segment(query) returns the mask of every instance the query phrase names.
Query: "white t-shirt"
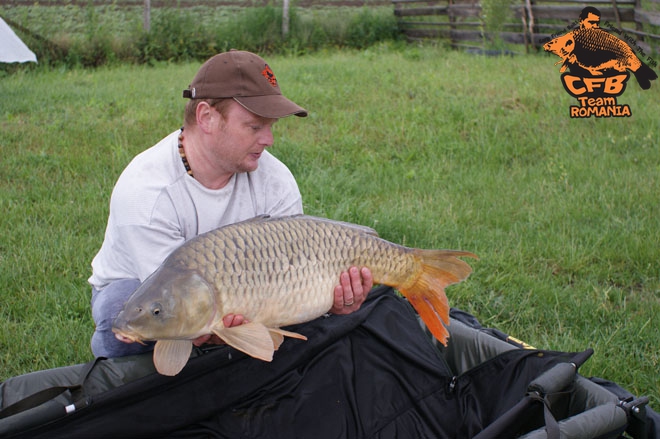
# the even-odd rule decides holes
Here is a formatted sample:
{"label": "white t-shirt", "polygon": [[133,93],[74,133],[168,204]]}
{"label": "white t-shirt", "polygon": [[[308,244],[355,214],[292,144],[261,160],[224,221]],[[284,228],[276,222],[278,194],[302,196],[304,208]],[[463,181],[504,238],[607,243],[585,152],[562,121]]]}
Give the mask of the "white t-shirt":
{"label": "white t-shirt", "polygon": [[109,217],[103,244],[92,262],[93,273],[88,282],[99,291],[114,280],[135,278],[144,281],[164,260],[173,250],[192,237],[219,227],[262,215],[279,216],[295,215],[303,212],[301,195],[294,177],[285,165],[265,150],[261,157],[256,171],[234,175],[226,186],[218,190],[207,189],[186,173],[178,151],[178,136],[181,131],[177,130],[152,147],[136,156],[121,174],[112,192]]}

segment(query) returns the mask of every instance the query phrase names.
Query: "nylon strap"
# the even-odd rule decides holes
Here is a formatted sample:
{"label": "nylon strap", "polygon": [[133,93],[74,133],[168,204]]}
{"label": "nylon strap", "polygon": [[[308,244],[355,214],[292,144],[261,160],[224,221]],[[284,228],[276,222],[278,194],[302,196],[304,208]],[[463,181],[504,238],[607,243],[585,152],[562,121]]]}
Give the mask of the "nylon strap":
{"label": "nylon strap", "polygon": [[528,394],[529,397],[537,401],[543,405],[545,426],[546,430],[547,439],[560,439],[560,429],[559,425],[557,421],[551,412],[550,408],[550,404],[547,397],[543,397],[535,392],[533,392]]}
{"label": "nylon strap", "polygon": [[58,396],[67,391],[71,391],[72,401],[76,403],[84,398],[84,392],[83,385],[89,374],[100,358],[97,358],[85,364],[81,371],[78,384],[66,386],[55,386],[43,389],[6,407],[0,411],[0,419],[6,418],[24,411],[38,406]]}

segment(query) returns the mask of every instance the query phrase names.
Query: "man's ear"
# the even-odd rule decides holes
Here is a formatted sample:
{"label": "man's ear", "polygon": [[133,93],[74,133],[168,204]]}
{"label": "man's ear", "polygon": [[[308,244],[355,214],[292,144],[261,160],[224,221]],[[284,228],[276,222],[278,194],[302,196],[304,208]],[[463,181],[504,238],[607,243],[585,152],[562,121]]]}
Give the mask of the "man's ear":
{"label": "man's ear", "polygon": [[221,117],[220,113],[207,102],[203,101],[197,105],[196,112],[196,117],[197,125],[203,132],[208,133],[216,127]]}

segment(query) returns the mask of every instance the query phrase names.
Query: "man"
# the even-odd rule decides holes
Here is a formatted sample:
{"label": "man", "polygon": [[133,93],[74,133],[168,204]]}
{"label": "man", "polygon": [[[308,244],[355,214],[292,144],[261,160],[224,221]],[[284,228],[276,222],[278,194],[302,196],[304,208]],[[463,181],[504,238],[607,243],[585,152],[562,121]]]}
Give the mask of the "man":
{"label": "man", "polygon": [[[307,111],[282,95],[274,73],[263,59],[253,53],[232,50],[212,57],[201,67],[184,95],[189,100],[185,110],[184,126],[134,158],[120,176],[112,193],[108,223],[102,247],[92,262],[93,273],[89,280],[92,287],[92,312],[96,327],[91,343],[94,355],[110,358],[141,353],[152,348],[116,338],[111,329],[113,321],[130,295],[164,260],[172,251],[188,239],[221,226],[252,218],[259,215],[283,216],[303,213],[301,196],[294,178],[286,166],[265,150],[273,144],[272,126],[280,118],[292,115],[306,117]],[[341,274],[336,290],[334,304],[330,312],[347,315],[359,308],[374,283],[369,269],[353,267]],[[227,327],[242,324],[245,320],[242,315],[225,315],[223,321]],[[217,336],[208,334],[195,340],[196,345],[223,342]]]}

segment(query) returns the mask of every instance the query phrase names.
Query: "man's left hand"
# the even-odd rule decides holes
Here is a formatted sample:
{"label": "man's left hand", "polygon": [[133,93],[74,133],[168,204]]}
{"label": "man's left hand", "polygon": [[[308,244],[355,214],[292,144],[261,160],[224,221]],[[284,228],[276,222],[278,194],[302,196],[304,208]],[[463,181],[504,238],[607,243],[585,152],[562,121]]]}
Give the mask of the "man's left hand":
{"label": "man's left hand", "polygon": [[373,277],[371,271],[365,267],[360,268],[352,267],[346,272],[341,273],[340,278],[340,284],[335,287],[334,294],[334,302],[333,306],[329,312],[333,314],[349,314],[359,309],[366,298],[367,294],[373,286]]}

